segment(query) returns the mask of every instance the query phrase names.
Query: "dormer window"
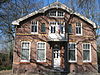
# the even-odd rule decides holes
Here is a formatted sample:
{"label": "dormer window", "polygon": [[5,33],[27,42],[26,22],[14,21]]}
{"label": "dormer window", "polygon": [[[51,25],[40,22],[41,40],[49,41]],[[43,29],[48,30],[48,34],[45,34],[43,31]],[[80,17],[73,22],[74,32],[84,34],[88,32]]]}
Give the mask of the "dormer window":
{"label": "dormer window", "polygon": [[52,17],[64,17],[64,12],[59,10],[53,10],[49,12],[49,16]]}
{"label": "dormer window", "polygon": [[56,11],[52,10],[54,11],[50,11],[49,15],[52,16],[56,16]]}
{"label": "dormer window", "polygon": [[31,33],[36,34],[38,33],[38,21],[32,21],[31,32]]}
{"label": "dormer window", "polygon": [[57,17],[58,16],[64,17],[62,16],[64,16],[64,12],[62,11],[58,11]]}

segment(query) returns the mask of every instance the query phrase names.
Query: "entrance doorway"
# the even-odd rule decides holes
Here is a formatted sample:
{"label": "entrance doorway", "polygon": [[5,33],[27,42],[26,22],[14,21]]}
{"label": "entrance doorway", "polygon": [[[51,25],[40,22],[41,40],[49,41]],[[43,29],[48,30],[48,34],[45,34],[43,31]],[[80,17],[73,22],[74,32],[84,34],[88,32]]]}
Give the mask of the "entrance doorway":
{"label": "entrance doorway", "polygon": [[61,61],[60,54],[60,46],[56,44],[55,46],[54,44],[53,53],[53,60],[54,68],[60,67],[60,59]]}

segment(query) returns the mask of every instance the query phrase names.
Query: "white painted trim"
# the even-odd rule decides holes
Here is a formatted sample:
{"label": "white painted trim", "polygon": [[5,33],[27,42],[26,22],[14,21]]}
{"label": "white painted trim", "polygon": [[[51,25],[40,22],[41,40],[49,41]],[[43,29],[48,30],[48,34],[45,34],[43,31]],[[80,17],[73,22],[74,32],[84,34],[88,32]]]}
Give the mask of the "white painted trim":
{"label": "white painted trim", "polygon": [[[49,17],[61,18],[63,18],[65,13],[64,11],[58,10],[51,10],[49,13]],[[52,11],[56,11],[55,15],[56,14],[55,16],[51,16],[50,14]],[[59,11],[63,12],[63,16],[58,16],[58,11]]]}
{"label": "white painted trim", "polygon": [[36,20],[37,24],[37,32],[33,32],[31,31],[32,29],[32,22],[36,22],[34,21],[32,21],[31,24],[31,30],[30,28],[31,34],[38,34],[38,30],[39,22],[37,21]]}
{"label": "white painted trim", "polygon": [[[75,34],[78,36],[82,36],[83,34],[83,30],[82,25],[83,27],[82,23],[78,22],[81,24],[81,34],[77,34],[76,31],[76,24],[75,27]],[[76,23],[77,23],[77,22],[76,21]]]}
{"label": "white painted trim", "polygon": [[[30,56],[31,46],[31,42],[29,41],[21,41],[21,51],[22,49],[22,43],[24,42],[28,42],[29,44],[29,59],[27,60],[22,60],[20,57],[20,62],[30,62]],[[21,52],[20,51],[20,53],[21,53]]]}
{"label": "white painted trim", "polygon": [[[57,34],[58,27],[58,23],[61,21],[53,21],[49,22],[49,36],[51,34]],[[51,26],[55,26],[55,33],[51,33]],[[65,26],[65,22],[60,22],[64,24],[63,25],[62,27],[64,28],[63,30],[63,34],[65,34]],[[55,24],[50,24],[51,23],[55,22],[57,24],[53,25]],[[61,32],[60,34],[62,34]]]}
{"label": "white painted trim", "polygon": [[[91,62],[92,61],[91,54],[91,43],[82,43],[82,51],[83,51],[83,44],[89,44],[90,46],[90,57],[89,55],[90,59],[89,61],[87,60],[83,60],[84,64],[86,62]],[[83,53],[83,52],[82,52],[82,53]]]}
{"label": "white painted trim", "polygon": [[68,61],[71,63],[76,63],[77,61],[77,47],[76,43],[74,42],[69,42],[69,44],[74,44],[75,44],[75,61],[69,60],[69,45],[68,46]]}
{"label": "white painted trim", "polygon": [[[94,29],[95,28],[97,27],[96,24],[84,16],[83,16],[80,14],[76,12],[75,12],[70,8],[69,8],[65,5],[59,2],[55,2],[47,6],[42,8],[42,9],[37,10],[39,11],[35,11],[23,17],[16,20],[11,23],[14,25],[20,25],[20,22],[26,19],[39,13],[44,13],[48,10],[54,8],[60,8],[70,13],[71,14],[73,14],[80,17],[82,19],[86,21],[92,25]],[[54,6],[58,4],[59,4],[61,6]]]}
{"label": "white painted trim", "polygon": [[[38,51],[38,43],[45,43],[45,60],[43,61],[37,60],[38,63],[39,62],[46,62],[46,42],[37,42],[37,51]],[[37,59],[37,55],[36,55],[36,59]],[[38,52],[35,53],[37,54]]]}

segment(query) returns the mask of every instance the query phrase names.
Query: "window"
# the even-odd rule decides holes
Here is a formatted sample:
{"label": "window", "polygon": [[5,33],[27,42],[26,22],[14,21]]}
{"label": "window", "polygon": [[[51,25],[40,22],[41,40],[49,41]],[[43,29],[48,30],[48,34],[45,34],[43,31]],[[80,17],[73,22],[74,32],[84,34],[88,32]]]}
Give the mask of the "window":
{"label": "window", "polygon": [[52,16],[56,16],[56,11],[52,10],[53,11],[50,11],[49,15]]}
{"label": "window", "polygon": [[64,34],[65,30],[65,25],[64,24],[66,23],[60,22],[50,22],[50,33],[56,33],[56,32],[60,34]]}
{"label": "window", "polygon": [[64,34],[65,30],[65,26],[63,22],[57,22],[57,24],[58,28],[56,29],[58,29],[60,34]]}
{"label": "window", "polygon": [[51,26],[51,33],[55,33],[55,26]]}
{"label": "window", "polygon": [[64,12],[59,10],[60,11],[56,10],[52,10],[49,12],[49,16],[52,17],[64,17]]}
{"label": "window", "polygon": [[31,30],[32,33],[38,33],[38,22],[36,21],[32,21],[32,25]]}
{"label": "window", "polygon": [[22,41],[21,44],[21,61],[24,62],[29,62],[30,60],[30,42],[28,41]]}
{"label": "window", "polygon": [[72,33],[72,25],[70,23],[68,26],[68,33]]}
{"label": "window", "polygon": [[41,28],[41,32],[46,32],[46,30],[45,23],[42,23]]}
{"label": "window", "polygon": [[37,45],[37,61],[40,62],[45,62],[46,60],[46,43],[44,42],[38,42]]}
{"label": "window", "polygon": [[71,43],[70,41],[69,46],[69,62],[76,62],[77,53],[76,50],[76,44],[75,43]]}
{"label": "window", "polygon": [[76,23],[76,35],[82,35],[82,23]]}
{"label": "window", "polygon": [[62,16],[63,17],[64,16],[64,12],[62,11],[58,11],[57,17],[58,16]]}
{"label": "window", "polygon": [[90,62],[91,60],[91,47],[90,43],[84,43],[83,46],[83,62]]}
{"label": "window", "polygon": [[55,33],[56,31],[56,22],[50,22],[50,33]]}

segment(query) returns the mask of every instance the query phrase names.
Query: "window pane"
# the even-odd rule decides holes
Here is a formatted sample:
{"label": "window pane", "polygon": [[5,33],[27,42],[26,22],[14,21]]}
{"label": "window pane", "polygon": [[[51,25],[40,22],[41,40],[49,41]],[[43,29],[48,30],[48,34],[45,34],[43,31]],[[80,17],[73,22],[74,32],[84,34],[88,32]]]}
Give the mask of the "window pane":
{"label": "window pane", "polygon": [[70,23],[68,26],[68,32],[71,33],[72,33],[72,25]]}
{"label": "window pane", "polygon": [[50,16],[56,16],[56,11],[51,11],[50,14]]}
{"label": "window pane", "polygon": [[24,60],[28,60],[29,58],[29,50],[22,49],[21,54],[21,59]]}
{"label": "window pane", "polygon": [[46,30],[44,22],[41,26],[41,32],[45,32]]}
{"label": "window pane", "polygon": [[90,44],[83,44],[83,49],[90,49]]}
{"label": "window pane", "polygon": [[55,33],[55,26],[51,26],[51,33]]}
{"label": "window pane", "polygon": [[33,32],[37,32],[37,21],[33,22],[32,23],[31,31]]}
{"label": "window pane", "polygon": [[21,60],[28,60],[29,58],[29,42],[24,42],[22,43],[21,56]]}
{"label": "window pane", "polygon": [[81,34],[82,33],[81,30],[81,23],[76,23],[76,34]]}
{"label": "window pane", "polygon": [[81,27],[79,27],[79,34],[81,34]]}
{"label": "window pane", "polygon": [[63,26],[61,26],[61,32],[63,35]]}
{"label": "window pane", "polygon": [[76,59],[74,58],[76,58],[75,54],[76,50],[75,52],[76,47],[75,49],[75,43],[69,43],[69,61],[75,61]]}
{"label": "window pane", "polygon": [[38,58],[37,59],[41,61],[43,61],[45,57],[45,50],[43,49],[38,49],[38,54],[37,52]]}
{"label": "window pane", "polygon": [[34,26],[34,32],[37,32],[37,26]]}
{"label": "window pane", "polygon": [[44,42],[40,42],[39,44],[38,42],[37,54],[37,60],[42,61],[46,60],[45,59],[45,43]]}
{"label": "window pane", "polygon": [[63,11],[58,11],[58,16],[64,16],[63,13]]}
{"label": "window pane", "polygon": [[90,58],[90,56],[89,58],[90,54],[89,50],[83,50],[83,60],[88,60],[89,62]]}
{"label": "window pane", "polygon": [[76,50],[75,49],[75,44],[69,44],[69,48],[72,49]]}
{"label": "window pane", "polygon": [[76,32],[78,35],[78,28],[76,26]]}
{"label": "window pane", "polygon": [[69,60],[75,61],[75,50],[70,50],[69,53]]}

